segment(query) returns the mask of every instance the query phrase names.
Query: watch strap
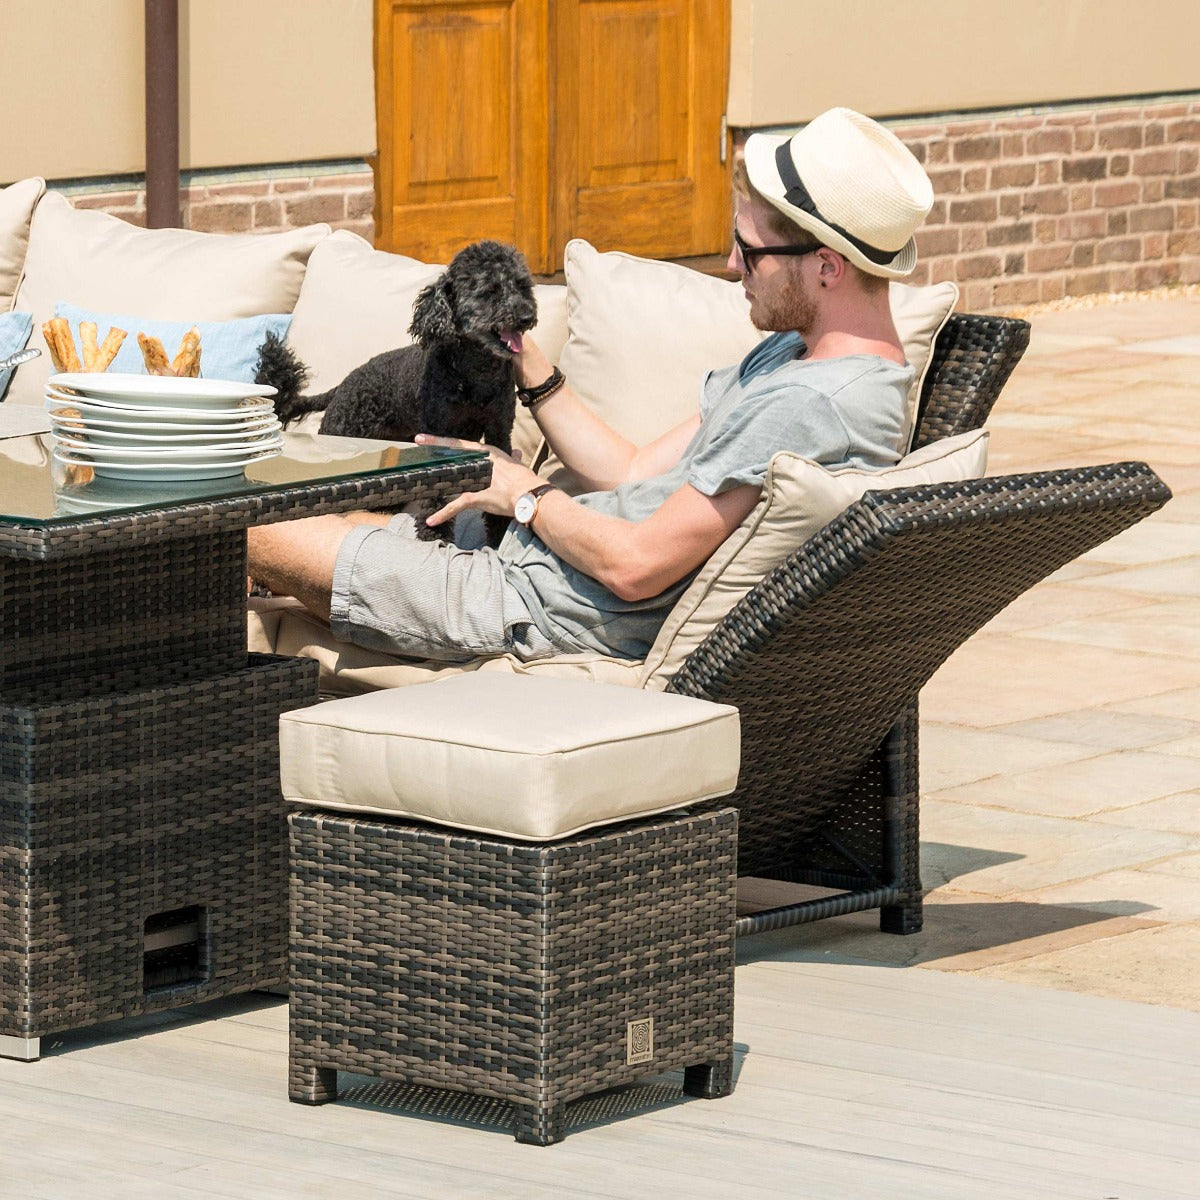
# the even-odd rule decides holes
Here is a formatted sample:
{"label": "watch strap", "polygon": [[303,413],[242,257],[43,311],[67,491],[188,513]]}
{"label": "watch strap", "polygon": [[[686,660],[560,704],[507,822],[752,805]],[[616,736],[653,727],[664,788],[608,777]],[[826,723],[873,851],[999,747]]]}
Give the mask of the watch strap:
{"label": "watch strap", "polygon": [[538,512],[540,505],[540,500],[543,495],[549,491],[553,490],[557,490],[557,486],[551,483],[547,483],[538,486],[532,489],[526,494],[533,499],[534,505],[533,510],[528,519],[524,523],[526,527],[530,527]]}

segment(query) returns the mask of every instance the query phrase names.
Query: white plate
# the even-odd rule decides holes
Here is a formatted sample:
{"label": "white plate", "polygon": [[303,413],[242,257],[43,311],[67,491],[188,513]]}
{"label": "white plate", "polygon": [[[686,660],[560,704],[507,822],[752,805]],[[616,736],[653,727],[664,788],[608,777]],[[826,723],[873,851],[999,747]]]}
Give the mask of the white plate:
{"label": "white plate", "polygon": [[278,451],[248,455],[240,459],[207,463],[177,464],[161,462],[133,463],[99,463],[76,458],[56,448],[53,455],[54,459],[61,464],[93,468],[97,476],[149,482],[173,480],[220,478],[242,475],[245,466],[265,458],[274,457]]}
{"label": "white plate", "polygon": [[136,447],[120,446],[103,446],[57,435],[55,444],[74,457],[83,457],[101,462],[127,462],[158,461],[166,463],[212,462],[234,457],[243,457],[248,454],[280,453],[283,447],[282,439],[278,437],[265,441],[197,445]]}
{"label": "white plate", "polygon": [[51,388],[46,389],[46,407],[52,411],[57,408],[70,407],[87,414],[107,415],[110,420],[141,421],[149,419],[191,423],[200,422],[220,422],[242,420],[275,414],[272,401],[259,399],[243,400],[229,407],[187,408],[169,408],[146,405],[128,405],[105,399],[77,396]]}
{"label": "white plate", "polygon": [[48,379],[48,386],[69,389],[85,396],[121,400],[131,404],[175,403],[205,407],[215,404],[221,405],[248,397],[268,397],[276,395],[276,389],[270,386],[214,379],[111,373],[66,372],[53,375]]}
{"label": "white plate", "polygon": [[[74,418],[63,419],[51,416],[52,429],[61,437],[72,438],[93,444],[117,446],[188,445],[218,445],[232,442],[261,440],[281,432],[280,422],[275,420],[251,426],[215,430],[211,427],[184,426],[189,432],[162,432],[158,427],[128,426],[123,429],[114,429]],[[165,426],[168,431],[179,430],[179,426]]]}

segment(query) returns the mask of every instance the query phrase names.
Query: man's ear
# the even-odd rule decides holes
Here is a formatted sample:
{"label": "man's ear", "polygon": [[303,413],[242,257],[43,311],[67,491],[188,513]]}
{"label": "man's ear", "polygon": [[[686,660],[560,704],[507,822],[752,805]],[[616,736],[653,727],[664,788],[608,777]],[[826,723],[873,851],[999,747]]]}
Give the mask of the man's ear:
{"label": "man's ear", "polygon": [[418,343],[449,339],[455,331],[454,314],[450,299],[448,286],[444,277],[430,284],[419,293],[415,303],[409,333]]}
{"label": "man's ear", "polygon": [[816,256],[820,265],[818,273],[819,280],[822,287],[836,286],[847,274],[848,262],[842,255],[830,249],[824,248],[817,252]]}

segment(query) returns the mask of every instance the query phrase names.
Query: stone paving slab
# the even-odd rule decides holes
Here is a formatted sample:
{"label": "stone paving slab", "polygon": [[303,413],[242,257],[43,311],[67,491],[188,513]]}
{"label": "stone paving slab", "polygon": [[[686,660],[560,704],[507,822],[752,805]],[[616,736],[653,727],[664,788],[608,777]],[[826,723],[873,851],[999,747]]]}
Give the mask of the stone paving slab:
{"label": "stone paving slab", "polygon": [[909,939],[887,939],[865,914],[812,934],[823,954],[838,950],[869,958],[1200,1011],[1200,591],[1200,297],[1190,295],[1033,313],[1031,347],[1000,398],[990,423],[989,474],[1139,458],[1155,468],[1175,493],[1163,510],[1060,571],[999,615],[943,666],[922,695],[923,873],[928,888],[926,931]]}
{"label": "stone paving slab", "polygon": [[1178,336],[1124,344],[1119,347],[1120,351],[1156,355],[1200,355],[1200,336]]}
{"label": "stone paving slab", "polygon": [[1193,923],[1124,931],[1102,942],[1090,942],[979,970],[978,975],[1113,998],[1140,1001],[1200,1011],[1200,983],[1197,979],[1196,963],[1200,960],[1200,925]]}

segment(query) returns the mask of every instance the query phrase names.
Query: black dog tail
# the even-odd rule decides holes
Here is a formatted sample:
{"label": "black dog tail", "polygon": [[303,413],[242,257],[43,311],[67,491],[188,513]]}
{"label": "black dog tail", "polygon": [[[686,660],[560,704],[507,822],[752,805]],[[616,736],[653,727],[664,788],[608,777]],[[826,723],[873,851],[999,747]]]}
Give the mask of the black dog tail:
{"label": "black dog tail", "polygon": [[273,331],[269,331],[260,347],[254,382],[276,388],[275,409],[279,418],[286,426],[309,412],[325,408],[332,393],[315,396],[301,396],[300,392],[309,378],[309,370],[290,347]]}

